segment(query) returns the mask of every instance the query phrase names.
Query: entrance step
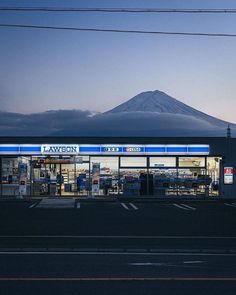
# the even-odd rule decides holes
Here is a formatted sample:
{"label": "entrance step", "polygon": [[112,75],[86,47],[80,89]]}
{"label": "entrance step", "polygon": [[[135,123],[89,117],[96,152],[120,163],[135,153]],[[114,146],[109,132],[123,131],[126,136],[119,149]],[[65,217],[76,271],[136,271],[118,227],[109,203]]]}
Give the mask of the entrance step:
{"label": "entrance step", "polygon": [[75,199],[73,198],[62,198],[59,197],[55,198],[48,198],[42,199],[36,207],[37,208],[74,208],[75,204]]}

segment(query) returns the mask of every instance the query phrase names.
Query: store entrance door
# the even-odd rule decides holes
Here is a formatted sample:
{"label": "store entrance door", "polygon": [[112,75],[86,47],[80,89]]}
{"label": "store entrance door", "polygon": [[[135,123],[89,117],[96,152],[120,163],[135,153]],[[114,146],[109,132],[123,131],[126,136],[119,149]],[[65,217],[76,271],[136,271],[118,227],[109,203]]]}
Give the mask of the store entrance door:
{"label": "store entrance door", "polygon": [[55,157],[51,157],[49,158],[43,158],[35,159],[32,164],[33,171],[32,176],[33,186],[32,191],[34,195],[57,196],[67,196],[88,195],[89,189],[89,162],[77,162],[77,157],[69,157],[65,158]]}
{"label": "store entrance door", "polygon": [[60,164],[60,177],[61,181],[60,186],[60,195],[63,196],[84,196],[88,195],[89,191],[89,163],[79,163],[73,162],[75,163],[65,164]]}

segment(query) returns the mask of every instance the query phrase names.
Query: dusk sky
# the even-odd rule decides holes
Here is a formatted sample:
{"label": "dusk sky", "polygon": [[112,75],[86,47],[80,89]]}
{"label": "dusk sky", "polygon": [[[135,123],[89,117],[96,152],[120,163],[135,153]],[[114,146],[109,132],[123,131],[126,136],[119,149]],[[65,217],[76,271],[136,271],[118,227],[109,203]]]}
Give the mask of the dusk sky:
{"label": "dusk sky", "polygon": [[[22,113],[28,113],[62,109],[78,109],[102,112],[112,108],[143,91],[158,89],[197,109],[227,121],[236,122],[236,38],[188,36],[171,36],[104,33],[45,30],[10,28],[0,28],[0,100],[1,110]],[[185,32],[236,33],[236,14],[171,14],[143,13],[137,14],[80,12],[6,12],[0,11],[0,24],[26,24],[94,28]],[[160,1],[156,0],[90,1],[22,1],[0,0],[0,6],[81,7],[184,8],[236,8],[236,1],[218,0],[200,0]]]}

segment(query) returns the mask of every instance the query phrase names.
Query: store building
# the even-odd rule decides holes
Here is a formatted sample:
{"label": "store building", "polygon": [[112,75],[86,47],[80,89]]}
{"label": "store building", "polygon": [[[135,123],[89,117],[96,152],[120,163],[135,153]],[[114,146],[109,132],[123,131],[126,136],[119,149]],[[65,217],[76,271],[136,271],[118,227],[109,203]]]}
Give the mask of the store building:
{"label": "store building", "polygon": [[236,159],[236,138],[205,138],[170,138],[166,137],[160,138],[120,138],[116,137],[112,138],[46,137],[0,137],[0,196],[30,195],[35,196],[86,196],[90,195],[127,196],[143,196],[152,195],[157,197],[186,196],[207,198],[212,197],[228,198],[236,196],[236,186],[234,180],[234,163]]}

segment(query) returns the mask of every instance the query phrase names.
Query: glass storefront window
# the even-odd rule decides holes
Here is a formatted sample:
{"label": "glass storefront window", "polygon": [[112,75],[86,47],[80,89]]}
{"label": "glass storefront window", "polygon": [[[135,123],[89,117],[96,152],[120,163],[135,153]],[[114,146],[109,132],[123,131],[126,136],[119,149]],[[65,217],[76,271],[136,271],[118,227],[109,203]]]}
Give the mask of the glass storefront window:
{"label": "glass storefront window", "polygon": [[88,194],[89,184],[89,163],[79,163],[73,162],[75,163],[65,164],[61,164],[61,172],[63,183],[62,181],[61,188],[61,194],[64,195],[86,195]]}
{"label": "glass storefront window", "polygon": [[19,183],[18,170],[19,161],[18,158],[2,158],[2,184],[17,184]]}
{"label": "glass storefront window", "polygon": [[147,157],[121,157],[120,160],[120,166],[123,167],[146,167],[147,165]]}
{"label": "glass storefront window", "polygon": [[219,188],[220,170],[220,162],[221,158],[219,157],[207,157],[207,173],[212,180],[211,185],[210,183],[209,194],[211,196],[218,196],[219,194]]}
{"label": "glass storefront window", "polygon": [[30,158],[28,157],[14,157],[4,158],[3,156],[2,161],[1,183],[2,185],[2,195],[4,195],[15,196],[20,194],[19,189],[19,185],[21,184],[25,186],[24,188],[24,192],[21,193],[25,195],[30,195]]}
{"label": "glass storefront window", "polygon": [[179,167],[205,167],[205,158],[203,157],[179,157]]}
{"label": "glass storefront window", "polygon": [[32,166],[33,170],[32,173],[33,185],[32,190],[34,195],[87,195],[89,191],[89,163],[87,162],[88,158],[76,157],[64,157],[62,158],[54,156],[46,158],[38,157],[34,157],[32,162]]}
{"label": "glass storefront window", "polygon": [[82,163],[80,164],[76,164],[76,168],[75,166],[76,172],[76,185],[75,183],[76,189],[79,195],[88,195],[89,191],[89,163]]}
{"label": "glass storefront window", "polygon": [[201,168],[190,168],[188,169],[179,169],[178,172],[178,195],[204,195],[206,187],[211,183],[211,179],[206,175],[206,170]]}
{"label": "glass storefront window", "polygon": [[56,156],[46,157],[28,156],[13,157],[9,156],[1,158],[2,165],[1,178],[1,194],[11,196],[19,194],[19,183],[25,180],[27,194],[38,195],[87,195],[91,193],[95,195],[116,195],[120,194],[129,195],[145,195],[147,194],[159,196],[184,195],[192,195],[196,196],[203,195],[218,196],[220,183],[220,157],[188,156],[149,156],[149,169],[147,166],[148,161],[146,156],[120,156],[120,169],[119,167],[119,156],[85,156],[66,156],[62,157]]}
{"label": "glass storefront window", "polygon": [[150,169],[150,174],[153,175],[153,191],[154,195],[162,197],[170,195],[177,195],[177,186],[178,182],[177,173],[177,169]]}
{"label": "glass storefront window", "polygon": [[147,188],[150,183],[152,186],[152,181],[151,176],[147,174],[147,170],[145,169],[120,169],[120,182],[121,188],[120,192],[121,194],[133,196],[146,195],[151,192],[152,188],[151,187]]}
{"label": "glass storefront window", "polygon": [[93,156],[95,157],[90,157],[90,181],[91,179],[90,185],[91,193],[95,195],[115,195],[119,193],[119,184],[118,165],[119,167],[118,157],[97,157]]}
{"label": "glass storefront window", "polygon": [[176,157],[150,157],[150,167],[158,167],[156,168],[161,167],[176,167]]}

